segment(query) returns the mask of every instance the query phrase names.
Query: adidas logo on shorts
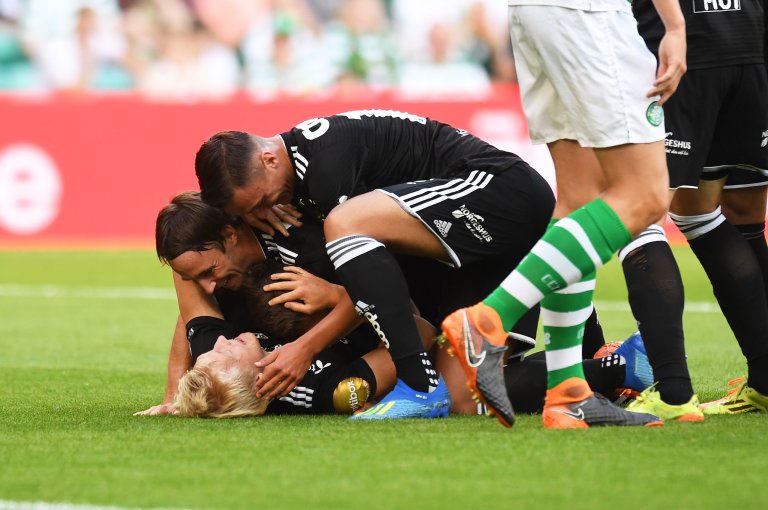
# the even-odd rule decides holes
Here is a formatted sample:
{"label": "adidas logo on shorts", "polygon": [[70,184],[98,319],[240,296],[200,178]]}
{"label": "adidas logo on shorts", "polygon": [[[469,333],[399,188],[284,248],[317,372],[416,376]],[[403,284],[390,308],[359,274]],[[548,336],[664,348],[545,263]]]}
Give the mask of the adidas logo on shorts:
{"label": "adidas logo on shorts", "polygon": [[449,221],[442,220],[437,219],[433,222],[443,238],[447,237],[449,231],[452,225]]}

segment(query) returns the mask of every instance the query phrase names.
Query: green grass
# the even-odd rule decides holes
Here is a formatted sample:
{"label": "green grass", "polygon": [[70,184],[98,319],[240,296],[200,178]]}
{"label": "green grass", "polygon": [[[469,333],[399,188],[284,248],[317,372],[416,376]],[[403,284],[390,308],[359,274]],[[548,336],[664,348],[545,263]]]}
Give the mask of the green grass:
{"label": "green grass", "polygon": [[[446,420],[381,423],[351,423],[340,417],[270,417],[224,421],[130,416],[134,412],[160,401],[164,388],[166,358],[176,314],[168,268],[162,268],[150,251],[39,252],[0,252],[0,500],[164,508],[382,508],[446,509],[527,508],[763,508],[761,492],[768,462],[760,450],[767,430],[765,415],[708,418],[704,424],[670,424],[658,429],[593,429],[582,431],[545,431],[536,417],[522,416],[511,431],[484,417],[452,417]],[[744,362],[721,314],[696,312],[686,315],[687,350],[694,383],[703,400],[721,396],[728,378],[744,373]],[[608,304],[600,314],[608,339],[622,339],[635,329],[630,313],[620,306],[626,295],[618,263],[612,262],[599,273],[597,300]],[[714,302],[708,283],[688,249],[677,249],[689,302]],[[164,288],[168,294],[146,298],[87,297],[90,291],[113,287]],[[52,298],[35,295],[45,284]]]}

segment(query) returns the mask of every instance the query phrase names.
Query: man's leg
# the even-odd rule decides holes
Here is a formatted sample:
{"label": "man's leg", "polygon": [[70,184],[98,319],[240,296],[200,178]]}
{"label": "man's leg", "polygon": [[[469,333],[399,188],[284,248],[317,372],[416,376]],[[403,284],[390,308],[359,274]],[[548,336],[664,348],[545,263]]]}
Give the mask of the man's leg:
{"label": "man's leg", "polygon": [[[583,379],[581,346],[585,321],[592,311],[591,300],[595,282],[594,271],[589,271],[575,282],[579,284],[567,289],[563,287],[542,299],[542,321],[545,332],[545,345],[549,345],[548,352],[552,353],[549,374],[550,381],[547,387],[552,387],[569,377],[574,376]],[[581,148],[577,143],[570,141],[558,141],[549,146],[556,169],[569,169],[557,172],[558,188],[558,198],[553,217],[548,230],[549,234],[559,219],[567,217],[585,204],[592,202],[600,193],[605,185],[603,173],[593,151]],[[488,296],[484,302],[493,307],[493,302],[502,307],[508,302],[503,288],[499,288]],[[574,355],[562,365],[558,350],[569,352]],[[505,327],[511,327],[510,322],[519,320],[516,313],[505,322],[503,313],[502,320]]]}
{"label": "man's leg", "polygon": [[747,385],[763,395],[768,395],[768,308],[762,272],[754,253],[747,242],[722,214],[717,205],[725,179],[714,181],[701,181],[698,190],[682,189],[677,191],[673,200],[670,215],[688,240],[692,250],[700,261],[712,284],[714,293],[747,361],[748,373]]}
{"label": "man's leg", "polygon": [[694,395],[686,360],[683,327],[684,291],[680,272],[661,224],[654,224],[618,252],[627,284],[629,302],[635,319],[641,332],[656,381],[655,389],[665,403],[675,406],[688,403]]}
{"label": "man's leg", "polygon": [[[507,392],[517,412],[528,413],[538,413],[542,411],[546,396],[547,364],[543,353],[539,352],[519,362],[507,365],[504,369]],[[612,399],[617,389],[626,387],[627,376],[629,369],[627,364],[623,362],[618,354],[612,354],[600,358],[583,360],[584,372],[589,385],[594,391]]]}
{"label": "man's leg", "polygon": [[651,367],[655,385],[646,389],[626,408],[630,411],[652,414],[664,419],[685,422],[699,422],[705,419],[697,397],[693,391],[685,354],[683,326],[684,290],[680,272],[661,225],[656,224],[649,227],[619,252],[627,285],[629,302],[640,331]]}
{"label": "man's leg", "polygon": [[685,356],[682,317],[684,301],[683,283],[679,271],[660,222],[652,225],[638,234],[630,243],[618,252],[627,284],[629,303],[640,328],[657,383],[656,387],[664,403],[679,405],[688,404],[694,396]]}
{"label": "man's leg", "polygon": [[[748,242],[756,257],[762,271],[764,285],[768,296],[768,246],[766,242],[765,231],[766,208],[768,197],[768,187],[767,178],[755,172],[754,176],[741,176],[746,179],[758,179],[763,185],[729,189],[733,175],[729,176],[726,186],[721,198],[721,206],[723,215],[728,219]],[[753,172],[740,171],[746,173]]]}
{"label": "man's leg", "polygon": [[[667,178],[663,141],[649,144],[628,145],[595,151],[605,178],[606,190],[602,197],[573,212],[555,224],[534,247],[531,252],[483,303],[455,313],[445,321],[469,324],[489,347],[503,345],[505,333],[529,308],[557,290],[563,289],[593,273],[617,251],[665,211]],[[551,389],[566,380],[583,381],[580,341],[568,336],[563,339],[545,338]],[[594,176],[579,174],[567,161],[586,161],[582,147],[571,141],[560,141],[550,145],[555,162],[560,194],[568,193],[569,187],[562,182],[584,180],[585,185],[594,186]],[[554,315],[554,327],[572,328],[575,322],[570,320],[580,314],[587,296],[591,299],[591,290],[585,285],[577,290],[575,299],[561,298]],[[588,398],[591,393],[585,382],[573,390],[569,398],[574,402]],[[444,331],[450,339],[448,328],[444,327]]]}
{"label": "man's leg", "polygon": [[[398,378],[411,389],[421,393],[429,393],[439,386],[439,378],[423,346],[412,312],[408,285],[398,264],[390,249],[411,254],[447,260],[445,250],[430,231],[418,220],[410,216],[391,198],[381,193],[373,192],[349,200],[335,209],[327,218],[324,225],[328,252],[340,279],[352,299],[359,314],[365,317],[377,331],[389,350],[396,367]],[[393,417],[409,417],[396,415],[397,409],[392,407]]]}
{"label": "man's leg", "polygon": [[[517,413],[538,413],[542,411],[547,389],[547,366],[544,352],[537,352],[523,359],[508,363],[504,368],[504,377],[507,394]],[[636,364],[628,364],[619,354],[611,353],[603,356],[585,358],[583,362],[586,378],[591,388],[595,391],[609,397],[614,396],[616,389],[632,387],[637,391],[644,389],[646,382],[641,388],[635,385],[646,379],[650,369],[645,358],[635,360]],[[445,379],[452,397],[452,412],[459,414],[484,414],[485,410],[483,405],[472,400],[472,395],[466,384],[466,377],[455,357],[449,357],[442,350],[437,353],[436,364]],[[632,342],[631,338],[624,343]]]}

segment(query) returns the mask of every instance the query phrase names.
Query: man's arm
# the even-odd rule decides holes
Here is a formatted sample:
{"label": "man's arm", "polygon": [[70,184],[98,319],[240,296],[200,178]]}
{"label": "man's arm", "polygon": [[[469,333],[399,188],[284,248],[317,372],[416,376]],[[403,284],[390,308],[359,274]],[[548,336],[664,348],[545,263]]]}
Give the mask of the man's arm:
{"label": "man's arm", "polygon": [[257,395],[275,398],[286,394],[291,391],[307,372],[314,356],[364,322],[362,318],[357,315],[354,305],[348,295],[344,293],[343,297],[330,313],[322,319],[306,333],[294,341],[286,344],[269,354],[255,365],[266,368],[256,383]]}
{"label": "man's arm", "polygon": [[163,404],[170,404],[173,400],[176,394],[178,383],[181,378],[192,366],[192,359],[187,341],[185,324],[180,314],[173,336],[167,367],[167,376],[166,389],[163,401]]}
{"label": "man's arm", "polygon": [[658,51],[659,62],[656,79],[652,88],[648,93],[648,98],[660,94],[659,104],[664,104],[676,90],[681,79],[687,70],[686,61],[686,53],[687,49],[685,21],[678,0],[652,0],[655,7],[665,27],[665,34],[660,43]]}
{"label": "man's arm", "polygon": [[147,415],[172,414],[174,410],[171,405],[176,393],[179,380],[192,366],[192,358],[186,334],[186,324],[195,317],[208,316],[223,319],[222,314],[213,298],[205,293],[198,285],[190,281],[185,281],[174,271],[173,278],[180,312],[174,332],[167,367],[167,376],[165,393],[162,404],[153,406],[143,411],[135,413],[135,415]]}

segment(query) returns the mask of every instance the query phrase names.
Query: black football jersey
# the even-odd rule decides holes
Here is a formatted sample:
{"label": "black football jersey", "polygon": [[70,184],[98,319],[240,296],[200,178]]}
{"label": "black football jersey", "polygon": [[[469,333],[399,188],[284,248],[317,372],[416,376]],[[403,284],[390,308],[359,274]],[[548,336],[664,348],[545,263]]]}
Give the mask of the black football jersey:
{"label": "black football jersey", "polygon": [[332,283],[338,283],[338,278],[325,248],[325,241],[322,223],[315,217],[310,214],[301,218],[302,226],[297,228],[286,224],[289,233],[287,237],[277,232],[274,236],[256,232],[256,236],[263,248],[268,259],[282,266],[291,265],[300,267],[321,278]]}
{"label": "black football jersey", "polygon": [[[336,412],[333,403],[333,394],[339,383],[348,378],[361,375],[356,369],[356,365],[365,363],[359,358],[379,345],[379,338],[376,333],[368,324],[359,327],[315,356],[306,375],[288,395],[272,400],[266,410],[266,414],[332,414]],[[366,372],[369,376],[373,374],[369,368]],[[376,381],[369,381],[372,385]]]}
{"label": "black football jersey", "polygon": [[362,110],[307,120],[281,135],[289,152],[296,175],[293,201],[305,212],[323,218],[337,205],[348,198],[385,186],[440,177],[450,177],[463,172],[467,157],[483,155],[504,154],[517,159],[515,155],[502,151],[465,131],[427,118],[396,111],[378,110]]}
{"label": "black football jersey", "polygon": [[[690,70],[733,65],[764,63],[764,43],[765,33],[764,0],[684,0],[679,3],[686,21],[687,43],[687,65]],[[634,0],[632,7],[638,22],[638,28],[649,49],[658,57],[658,48],[664,32],[664,26],[651,0]]]}
{"label": "black football jersey", "polygon": [[[355,374],[352,367],[362,355],[370,351],[378,345],[379,339],[371,327],[366,324],[359,327],[317,355],[306,375],[288,395],[272,401],[267,409],[267,414],[304,414],[333,413],[333,391],[341,381]],[[279,265],[297,265],[328,281],[337,282],[335,271],[326,252],[321,221],[307,215],[302,220],[303,224],[300,228],[288,228],[290,235],[286,237],[278,233],[273,236],[254,231],[269,260]],[[216,290],[215,296],[226,321],[215,321],[215,326],[221,328],[220,334],[235,336],[240,333],[253,330],[246,301],[238,291]],[[291,339],[272,338],[261,335],[260,342],[265,351],[270,352]],[[211,345],[204,350],[211,350]],[[217,335],[210,335],[215,339]]]}

